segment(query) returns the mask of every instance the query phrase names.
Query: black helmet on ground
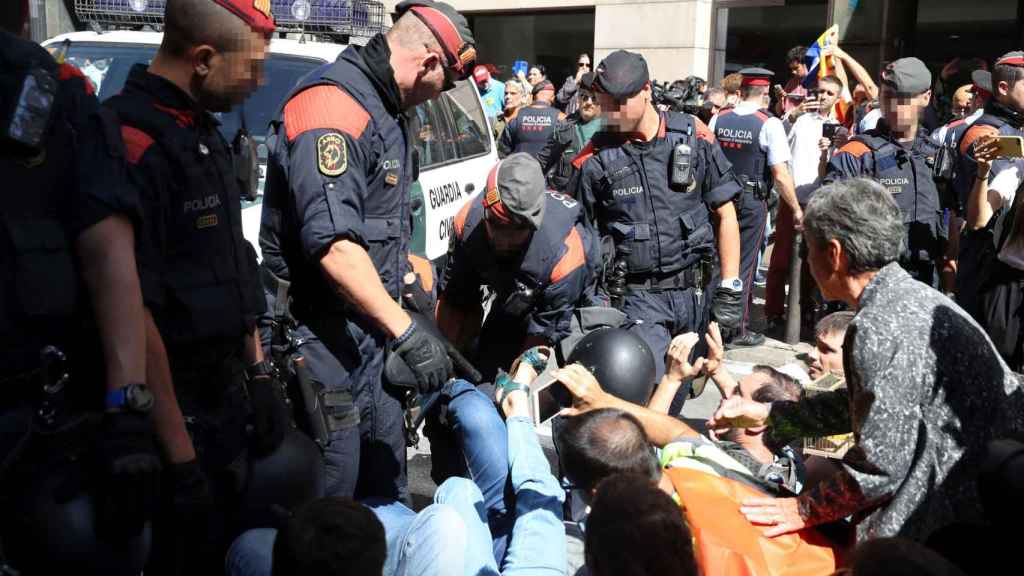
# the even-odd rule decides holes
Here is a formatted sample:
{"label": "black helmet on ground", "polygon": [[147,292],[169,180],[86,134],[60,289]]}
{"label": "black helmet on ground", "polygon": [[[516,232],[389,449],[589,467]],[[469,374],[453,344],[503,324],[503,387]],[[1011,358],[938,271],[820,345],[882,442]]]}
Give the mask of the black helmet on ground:
{"label": "black helmet on ground", "polygon": [[593,331],[580,340],[568,357],[567,364],[578,363],[588,369],[595,377],[603,390],[619,398],[638,405],[647,405],[655,385],[656,365],[653,353],[645,341],[634,333],[621,328],[606,328]]}

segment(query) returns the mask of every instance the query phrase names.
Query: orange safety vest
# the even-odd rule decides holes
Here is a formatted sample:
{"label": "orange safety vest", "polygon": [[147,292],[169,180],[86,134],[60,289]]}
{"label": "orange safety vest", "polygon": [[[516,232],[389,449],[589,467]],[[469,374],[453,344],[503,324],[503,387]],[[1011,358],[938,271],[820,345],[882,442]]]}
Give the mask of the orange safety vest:
{"label": "orange safety vest", "polygon": [[687,468],[668,468],[663,471],[671,480],[695,541],[695,553],[703,574],[717,576],[820,576],[832,574],[841,562],[841,549],[813,528],[773,538],[762,536],[769,527],[752,525],[740,511],[740,503],[747,498],[764,498],[765,494],[734,480]]}

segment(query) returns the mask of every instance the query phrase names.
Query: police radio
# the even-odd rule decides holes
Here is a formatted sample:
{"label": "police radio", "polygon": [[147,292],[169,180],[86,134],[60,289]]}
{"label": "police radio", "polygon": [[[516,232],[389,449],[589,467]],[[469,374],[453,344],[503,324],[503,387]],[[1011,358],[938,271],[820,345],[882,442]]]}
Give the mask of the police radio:
{"label": "police radio", "polygon": [[45,70],[36,68],[29,70],[22,80],[17,99],[5,115],[7,121],[3,129],[3,138],[35,154],[42,152],[45,147],[45,139],[50,123],[57,92],[57,80]]}
{"label": "police radio", "polygon": [[681,142],[675,146],[672,153],[670,179],[670,187],[677,192],[684,192],[689,191],[694,183],[692,171],[692,150],[688,143]]}

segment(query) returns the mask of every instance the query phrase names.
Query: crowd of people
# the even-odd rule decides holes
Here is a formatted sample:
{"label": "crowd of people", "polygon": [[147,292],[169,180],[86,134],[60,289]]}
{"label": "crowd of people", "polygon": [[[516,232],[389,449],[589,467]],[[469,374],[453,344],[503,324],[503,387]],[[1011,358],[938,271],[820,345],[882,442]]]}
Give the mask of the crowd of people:
{"label": "crowd of people", "polygon": [[[397,4],[393,27],[298,82],[270,126],[259,261],[240,231],[242,189],[235,153],[218,131],[215,114],[239,105],[257,88],[274,24],[269,8],[245,0],[167,0],[162,43],[152,62],[134,67],[121,94],[99,104],[85,75],[24,38],[27,2],[0,7],[1,163],[17,191],[2,208],[0,323],[0,572],[31,574],[430,575],[975,574],[1012,555],[1024,459],[1024,397],[1016,374],[1024,363],[1021,317],[1024,228],[1017,226],[1024,151],[1024,52],[1010,52],[993,61],[954,61],[934,76],[917,57],[895,59],[876,78],[834,42],[809,69],[805,46],[788,51],[790,78],[782,87],[769,69],[747,68],[725,78],[693,106],[658,96],[643,55],[619,49],[595,65],[582,53],[575,72],[556,89],[542,65],[519,65],[504,84],[493,66],[476,65],[475,39],[464,16],[442,1],[410,0]],[[475,82],[501,154],[483,189],[458,211],[447,258],[418,266],[410,257],[410,190],[416,170],[407,112],[464,80]],[[725,350],[764,343],[750,319],[759,268],[765,268],[767,333],[780,329],[791,262],[804,267],[799,289],[810,352],[805,367],[757,365],[741,376],[730,371]],[[431,441],[431,475],[438,486],[428,506],[412,507],[406,453],[420,429]],[[702,425],[681,419],[681,408],[710,381],[723,401]],[[804,439],[842,441],[843,453],[811,454]],[[549,421],[556,454],[550,461],[537,434]]]}

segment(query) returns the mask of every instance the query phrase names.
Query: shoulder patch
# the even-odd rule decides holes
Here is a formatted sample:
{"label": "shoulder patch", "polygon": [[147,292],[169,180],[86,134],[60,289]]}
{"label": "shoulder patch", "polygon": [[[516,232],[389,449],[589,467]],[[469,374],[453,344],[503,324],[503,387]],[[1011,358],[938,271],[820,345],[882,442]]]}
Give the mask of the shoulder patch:
{"label": "shoulder patch", "polygon": [[470,210],[475,202],[471,200],[464,204],[455,217],[454,222],[456,237],[461,240],[463,237],[464,228]]}
{"label": "shoulder patch", "polygon": [[959,149],[961,155],[966,155],[968,151],[976,140],[983,136],[999,134],[999,130],[993,126],[974,124],[967,130],[962,139]]}
{"label": "shoulder patch", "polygon": [[360,137],[371,119],[368,112],[350,95],[333,85],[317,85],[304,90],[291,98],[285,106],[283,116],[288,140],[292,141],[304,132],[317,129],[329,129],[345,133],[356,139]]}
{"label": "shoulder patch", "polygon": [[63,63],[58,66],[58,81],[66,81],[75,78],[81,78],[84,84],[86,93],[91,96],[95,94],[95,87],[92,82],[80,69],[73,65],[67,63]]}
{"label": "shoulder patch", "polygon": [[122,125],[121,132],[125,147],[125,156],[129,163],[133,164],[138,164],[146,151],[154,143],[154,139],[141,130],[134,127]]}
{"label": "shoulder patch", "polygon": [[857,158],[859,158],[871,150],[865,143],[857,140],[851,140],[841,148],[837,153],[847,153]]}
{"label": "shoulder patch", "polygon": [[585,264],[585,256],[581,236],[574,225],[564,242],[567,250],[553,269],[549,280],[553,284],[558,282],[566,277],[571,273]]}
{"label": "shoulder patch", "polygon": [[695,130],[697,138],[702,139],[712,144],[716,144],[716,138],[707,125],[700,119],[694,116],[692,119],[695,126]]}
{"label": "shoulder patch", "polygon": [[336,177],[342,175],[347,169],[347,145],[343,136],[336,132],[330,132],[320,136],[317,141],[317,149],[318,167],[321,173],[329,177]]}

